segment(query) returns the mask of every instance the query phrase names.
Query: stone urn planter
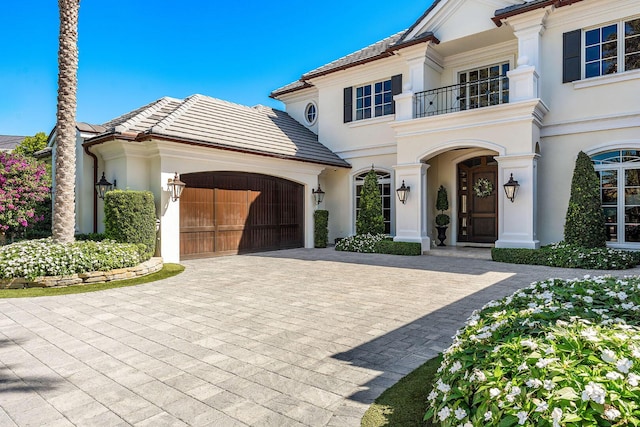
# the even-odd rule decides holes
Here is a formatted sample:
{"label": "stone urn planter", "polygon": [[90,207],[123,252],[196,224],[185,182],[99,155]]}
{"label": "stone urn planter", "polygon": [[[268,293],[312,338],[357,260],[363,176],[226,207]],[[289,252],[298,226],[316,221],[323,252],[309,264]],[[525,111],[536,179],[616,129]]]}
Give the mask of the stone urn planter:
{"label": "stone urn planter", "polygon": [[444,241],[446,238],[446,231],[448,227],[448,226],[444,225],[446,226],[436,226],[437,232],[438,230],[438,234],[437,239],[441,242],[436,246],[445,246]]}
{"label": "stone urn planter", "polygon": [[436,215],[435,221],[438,232],[438,236],[437,237],[440,242],[437,246],[445,246],[444,241],[446,238],[446,231],[450,222],[450,217],[443,212],[449,209],[448,197],[447,192],[444,186],[440,185],[437,194],[436,209],[440,211],[440,214]]}

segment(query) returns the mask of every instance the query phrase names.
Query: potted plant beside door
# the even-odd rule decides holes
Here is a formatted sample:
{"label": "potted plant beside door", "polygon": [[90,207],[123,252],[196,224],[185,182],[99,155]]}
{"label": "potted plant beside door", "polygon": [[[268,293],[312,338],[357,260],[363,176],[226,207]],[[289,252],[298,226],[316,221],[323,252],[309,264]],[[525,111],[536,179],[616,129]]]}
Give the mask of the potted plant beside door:
{"label": "potted plant beside door", "polygon": [[437,237],[440,242],[437,246],[445,246],[444,241],[446,238],[446,231],[450,222],[450,217],[443,212],[449,209],[448,195],[445,187],[442,185],[438,188],[436,204],[436,209],[440,211],[440,214],[436,215],[435,221],[438,232],[438,237]]}

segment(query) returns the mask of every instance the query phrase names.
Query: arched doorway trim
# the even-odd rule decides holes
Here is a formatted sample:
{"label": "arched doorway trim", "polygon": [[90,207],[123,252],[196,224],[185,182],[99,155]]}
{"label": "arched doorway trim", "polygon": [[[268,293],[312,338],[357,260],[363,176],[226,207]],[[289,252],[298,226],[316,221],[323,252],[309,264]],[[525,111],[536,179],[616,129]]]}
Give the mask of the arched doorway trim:
{"label": "arched doorway trim", "polygon": [[502,156],[506,155],[506,147],[489,141],[464,139],[465,140],[454,140],[445,142],[431,147],[426,151],[422,153],[416,158],[416,162],[424,162],[442,153],[456,149],[463,148],[483,148],[495,152],[498,156]]}

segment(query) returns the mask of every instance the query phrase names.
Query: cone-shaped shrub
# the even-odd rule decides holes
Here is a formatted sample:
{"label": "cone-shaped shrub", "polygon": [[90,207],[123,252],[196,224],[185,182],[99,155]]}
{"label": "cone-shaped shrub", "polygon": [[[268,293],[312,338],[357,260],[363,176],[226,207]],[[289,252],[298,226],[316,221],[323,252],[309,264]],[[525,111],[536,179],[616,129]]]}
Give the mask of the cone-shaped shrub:
{"label": "cone-shaped shrub", "polygon": [[582,150],[577,158],[572,181],[569,204],[566,216],[564,237],[567,243],[587,248],[606,247],[606,235],[605,220],[601,204],[599,179],[596,173],[591,160]]}
{"label": "cone-shaped shrub", "polygon": [[382,202],[376,171],[372,169],[366,175],[360,197],[360,208],[356,222],[356,234],[381,234],[385,232],[384,220],[382,208]]}

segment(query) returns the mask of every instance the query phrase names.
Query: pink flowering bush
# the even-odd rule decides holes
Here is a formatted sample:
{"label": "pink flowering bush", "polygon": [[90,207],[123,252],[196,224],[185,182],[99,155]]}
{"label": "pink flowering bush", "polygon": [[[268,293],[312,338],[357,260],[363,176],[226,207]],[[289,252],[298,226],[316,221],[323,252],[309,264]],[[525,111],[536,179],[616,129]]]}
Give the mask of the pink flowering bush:
{"label": "pink flowering bush", "polygon": [[44,215],[37,213],[38,205],[50,196],[50,190],[47,173],[45,166],[37,163],[34,159],[15,154],[0,152],[0,233],[8,233],[22,231],[40,221],[44,220]]}

